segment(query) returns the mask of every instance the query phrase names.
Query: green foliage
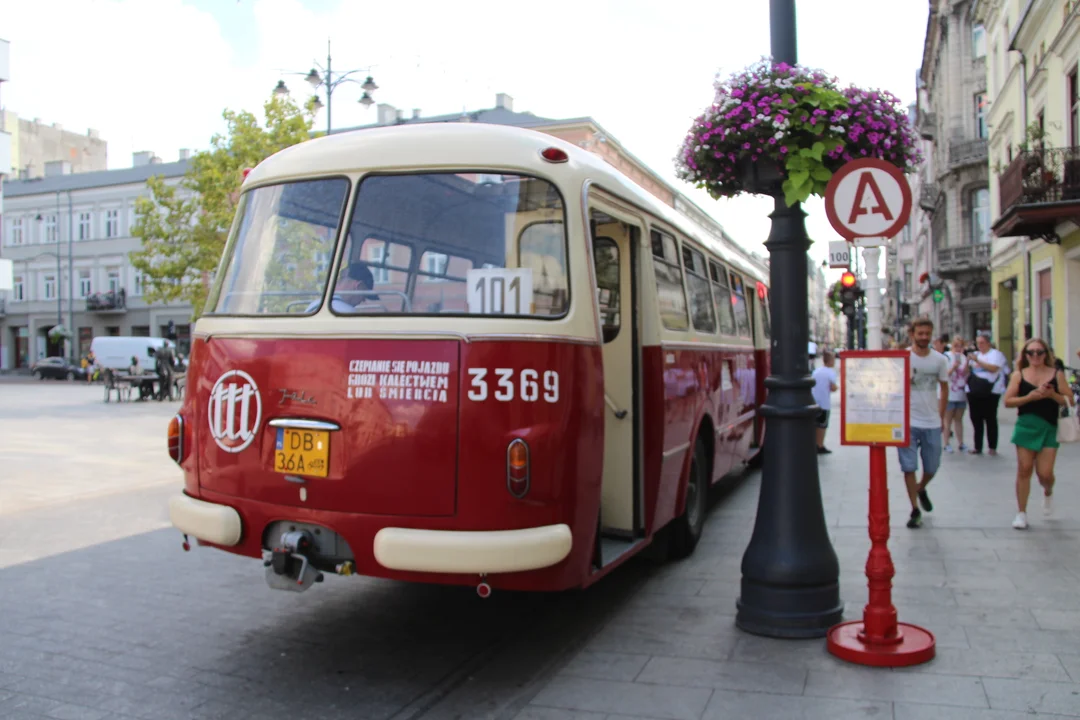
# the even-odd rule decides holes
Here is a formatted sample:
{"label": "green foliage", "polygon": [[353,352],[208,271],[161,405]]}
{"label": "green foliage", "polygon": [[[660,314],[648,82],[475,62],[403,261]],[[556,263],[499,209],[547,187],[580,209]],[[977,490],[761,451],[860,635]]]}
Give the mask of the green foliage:
{"label": "green foliage", "polygon": [[804,148],[788,154],[785,164],[787,176],[782,185],[786,204],[790,206],[797,202],[804,202],[812,195],[823,195],[833,173],[826,165],[824,156],[843,144],[837,139],[826,139],[814,142],[810,148]]}
{"label": "green foliage", "polygon": [[223,116],[227,124],[227,133],[213,136],[210,149],[196,154],[183,180],[177,185],[167,185],[162,177],[151,178],[147,184],[151,196],[140,198],[136,204],[136,221],[132,234],[141,240],[142,248],[130,254],[132,265],[145,276],[144,293],[146,301],[189,302],[195,317],[201,314],[212,274],[218,266],[237,205],[243,169],[254,167],[272,154],[310,138],[315,110],[311,102],[301,109],[289,98],[274,95],[264,105],[263,125],[251,112],[224,110]]}

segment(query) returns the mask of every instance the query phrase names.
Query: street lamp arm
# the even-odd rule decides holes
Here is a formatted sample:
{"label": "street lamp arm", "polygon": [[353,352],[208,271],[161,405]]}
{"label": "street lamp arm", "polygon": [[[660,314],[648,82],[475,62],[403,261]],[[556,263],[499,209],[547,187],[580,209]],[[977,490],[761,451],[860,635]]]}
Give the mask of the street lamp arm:
{"label": "street lamp arm", "polygon": [[363,86],[363,82],[354,78],[348,77],[354,73],[363,72],[362,70],[352,70],[339,75],[336,79],[332,79],[330,83],[330,88],[334,89],[339,85],[345,82],[350,82]]}

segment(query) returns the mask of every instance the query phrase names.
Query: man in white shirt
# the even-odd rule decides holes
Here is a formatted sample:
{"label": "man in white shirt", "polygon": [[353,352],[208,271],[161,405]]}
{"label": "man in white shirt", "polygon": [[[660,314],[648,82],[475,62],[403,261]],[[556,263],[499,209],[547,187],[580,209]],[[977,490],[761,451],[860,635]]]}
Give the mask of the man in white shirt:
{"label": "man in white shirt", "polygon": [[[907,527],[918,528],[921,524],[920,502],[925,512],[931,512],[934,508],[925,489],[939,468],[942,452],[942,427],[948,400],[949,363],[947,358],[930,347],[934,323],[925,316],[913,320],[909,333],[913,343],[910,352],[910,445],[898,448],[898,454],[912,508]],[[915,479],[921,458],[923,474],[921,483]]]}
{"label": "man in white shirt", "polygon": [[816,437],[818,454],[828,454],[832,452],[824,446],[825,437],[829,420],[831,405],[831,393],[838,389],[838,379],[834,366],[835,356],[833,352],[826,350],[822,355],[823,366],[815,369],[812,374],[815,383],[812,392],[815,403],[822,409],[817,419]]}
{"label": "man in white shirt", "polygon": [[[362,262],[353,262],[345,269],[336,285],[331,300],[331,310],[336,313],[356,313],[357,307],[372,299],[368,296],[363,295],[359,292],[373,290],[374,282],[373,274],[366,264]],[[306,308],[305,312],[314,312],[321,303],[321,299],[317,299]]]}

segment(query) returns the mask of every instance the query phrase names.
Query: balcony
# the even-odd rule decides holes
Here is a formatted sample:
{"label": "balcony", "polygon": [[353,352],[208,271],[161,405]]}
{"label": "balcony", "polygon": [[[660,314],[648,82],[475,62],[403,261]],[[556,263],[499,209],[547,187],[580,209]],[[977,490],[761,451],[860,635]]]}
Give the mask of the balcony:
{"label": "balcony", "polygon": [[944,248],[937,248],[936,253],[936,270],[940,273],[953,273],[976,270],[984,270],[989,267],[992,247],[990,242],[978,244]]}
{"label": "balcony", "polygon": [[939,187],[934,183],[925,183],[920,186],[919,205],[921,209],[928,211],[932,211],[936,208],[939,196]]}
{"label": "balcony", "polygon": [[935,136],[936,122],[936,113],[930,112],[922,112],[918,114],[917,123],[917,129],[921,138],[927,140],[933,140]]}
{"label": "balcony", "polygon": [[1064,148],[1043,148],[1018,154],[999,177],[999,200],[1001,215],[991,228],[997,237],[1027,236],[1055,243],[1060,241],[1055,230],[1059,224],[1069,221],[1080,223],[1080,147]]}
{"label": "balcony", "polygon": [[949,166],[951,170],[972,165],[988,164],[988,143],[986,139],[975,139],[977,140],[959,141],[951,142],[949,146]]}
{"label": "balcony", "polygon": [[90,312],[100,313],[104,314],[109,313],[119,313],[126,312],[126,293],[124,289],[121,289],[117,292],[110,291],[102,293],[96,293],[92,294],[86,298],[86,310]]}

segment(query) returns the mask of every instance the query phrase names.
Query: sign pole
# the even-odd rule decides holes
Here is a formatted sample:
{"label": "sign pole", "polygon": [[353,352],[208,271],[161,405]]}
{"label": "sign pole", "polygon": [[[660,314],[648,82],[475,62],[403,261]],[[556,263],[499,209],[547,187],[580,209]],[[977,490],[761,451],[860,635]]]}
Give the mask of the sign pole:
{"label": "sign pole", "polygon": [[830,653],[848,662],[877,667],[903,667],[927,662],[935,656],[936,640],[932,633],[918,626],[899,622],[891,593],[895,570],[887,544],[890,534],[886,446],[905,446],[910,440],[910,402],[908,378],[910,371],[910,354],[906,351],[870,351],[841,353],[841,445],[869,445],[870,459],[868,523],[871,546],[866,565],[868,601],[861,621],[851,621],[835,625],[827,635],[827,647]]}
{"label": "sign pole", "polygon": [[866,330],[867,334],[866,349],[871,350],[882,350],[881,325],[881,287],[879,275],[880,247],[887,242],[882,238],[856,239],[856,244],[863,248],[863,256],[866,266],[865,298],[867,315],[866,322]]}

